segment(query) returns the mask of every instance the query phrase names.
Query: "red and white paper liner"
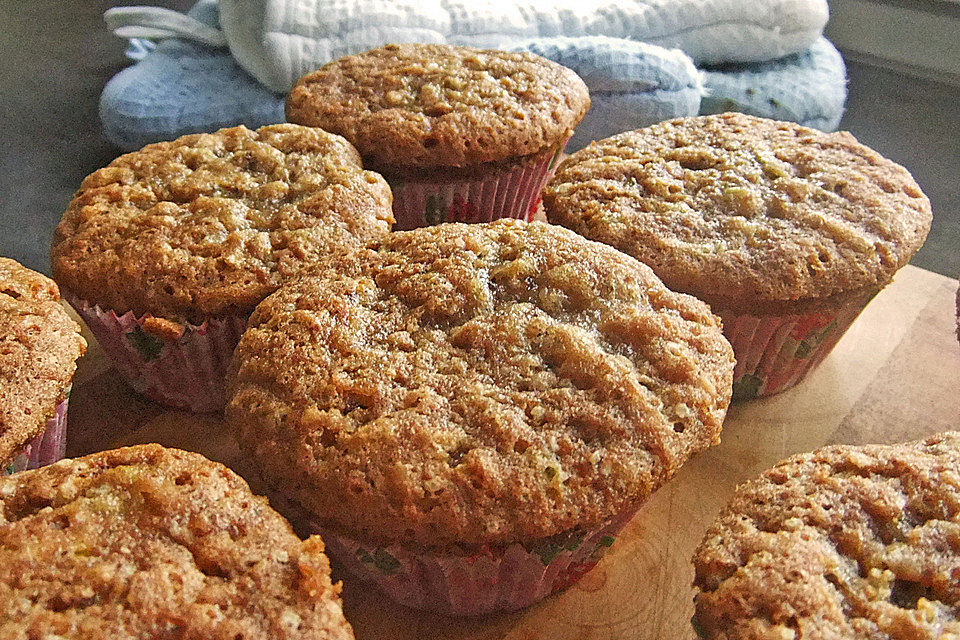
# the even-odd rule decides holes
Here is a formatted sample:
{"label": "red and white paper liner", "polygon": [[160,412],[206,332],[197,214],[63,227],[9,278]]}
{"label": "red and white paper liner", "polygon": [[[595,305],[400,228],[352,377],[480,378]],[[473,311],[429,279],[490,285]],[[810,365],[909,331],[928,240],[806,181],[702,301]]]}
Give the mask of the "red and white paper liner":
{"label": "red and white paper liner", "polygon": [[488,222],[503,218],[515,218],[529,221],[536,212],[541,199],[541,192],[563,149],[562,143],[558,148],[525,159],[513,166],[481,175],[457,180],[413,180],[386,176],[393,193],[393,209],[396,222],[394,230],[406,230],[448,222]]}
{"label": "red and white paper liner", "polygon": [[757,316],[716,311],[723,321],[724,334],[733,347],[736,363],[734,373],[733,400],[746,400],[778,393],[794,386],[823,361],[873,297],[858,298],[841,306],[791,315]]}
{"label": "red and white paper liner", "polygon": [[558,535],[531,545],[512,544],[505,547],[486,547],[473,554],[439,554],[409,549],[401,545],[372,546],[317,525],[312,527],[323,539],[328,553],[358,578],[372,584],[393,600],[408,607],[454,616],[472,616],[520,610],[573,584],[594,567],[636,512],[632,511],[615,517],[595,530]]}
{"label": "red and white paper liner", "polygon": [[68,403],[70,391],[68,387],[64,400],[57,404],[54,415],[46,421],[44,431],[29,442],[23,450],[2,473],[6,475],[29,469],[35,469],[59,461],[64,457],[66,449]]}
{"label": "red and white paper liner", "polygon": [[198,325],[186,324],[178,339],[166,340],[142,329],[148,314],[138,318],[132,311],[118,316],[113,310],[105,310],[65,291],[62,296],[76,309],[116,368],[136,391],[155,401],[177,408],[195,412],[210,412],[222,410],[226,402],[225,379],[234,350],[246,326],[248,316],[237,315],[209,319]]}

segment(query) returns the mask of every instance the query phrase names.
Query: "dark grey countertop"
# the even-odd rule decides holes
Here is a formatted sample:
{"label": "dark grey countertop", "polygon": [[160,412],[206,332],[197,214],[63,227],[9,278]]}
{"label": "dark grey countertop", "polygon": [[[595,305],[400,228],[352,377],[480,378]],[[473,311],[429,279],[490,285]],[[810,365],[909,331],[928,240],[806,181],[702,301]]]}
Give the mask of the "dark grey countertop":
{"label": "dark grey countertop", "polygon": [[[53,230],[75,189],[86,175],[109,162],[120,152],[102,138],[97,111],[99,95],[105,82],[128,63],[122,55],[126,44],[107,31],[101,16],[108,7],[123,4],[152,4],[182,10],[193,4],[188,0],[117,2],[82,0],[0,0],[0,196],[0,255],[10,256],[37,270],[49,272],[48,246]],[[850,63],[850,95],[847,114],[842,124],[865,143],[910,168],[933,202],[935,217],[934,228],[927,243],[914,260],[914,264],[954,277],[960,276],[960,134],[960,87],[917,79],[861,63]]]}
{"label": "dark grey countertop", "polygon": [[101,16],[108,7],[124,4],[152,4],[182,10],[193,4],[188,0],[117,2],[89,0],[0,0],[0,153],[0,255],[11,257],[34,269],[49,273],[48,248],[53,231],[74,191],[86,175],[109,162],[121,152],[102,137],[98,113],[99,95],[105,83],[128,63],[123,53],[127,43],[108,32]]}

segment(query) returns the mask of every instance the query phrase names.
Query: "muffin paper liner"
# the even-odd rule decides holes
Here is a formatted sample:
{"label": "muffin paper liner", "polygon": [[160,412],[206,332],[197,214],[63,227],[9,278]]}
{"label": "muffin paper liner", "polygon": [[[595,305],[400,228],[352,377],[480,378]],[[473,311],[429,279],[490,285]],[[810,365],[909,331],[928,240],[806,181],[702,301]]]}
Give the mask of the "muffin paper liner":
{"label": "muffin paper liner", "polygon": [[68,387],[64,400],[57,404],[54,415],[46,421],[44,431],[29,442],[23,450],[4,471],[5,475],[25,470],[38,468],[58,461],[64,457],[66,448],[68,402],[70,391]]}
{"label": "muffin paper liner", "polygon": [[142,327],[149,314],[138,318],[132,311],[119,316],[112,310],[105,310],[65,291],[63,297],[67,299],[86,323],[113,364],[135,390],[155,401],[181,409],[196,412],[221,411],[226,402],[225,379],[234,350],[246,326],[248,316],[235,315],[209,319],[198,325],[186,324],[177,340],[167,340],[144,331]]}
{"label": "muffin paper liner", "polygon": [[717,312],[723,322],[724,334],[733,346],[735,360],[733,400],[744,400],[775,394],[794,386],[823,361],[872,298],[861,298],[839,307],[819,310],[801,314],[780,316],[756,316]]}
{"label": "muffin paper liner", "polygon": [[454,616],[469,616],[522,609],[573,584],[594,567],[635,513],[631,510],[612,519],[597,529],[554,536],[532,545],[511,544],[505,547],[485,547],[473,555],[439,554],[411,549],[395,544],[382,547],[372,546],[314,524],[313,529],[321,534],[329,554],[336,559],[351,573],[375,586],[392,599],[406,606]]}
{"label": "muffin paper liner", "polygon": [[457,180],[410,180],[386,176],[393,192],[393,208],[396,221],[395,230],[410,229],[447,222],[487,222],[503,218],[516,218],[530,221],[536,212],[541,199],[541,192],[564,147],[565,141],[558,148],[523,160],[521,164],[502,170],[479,176]]}

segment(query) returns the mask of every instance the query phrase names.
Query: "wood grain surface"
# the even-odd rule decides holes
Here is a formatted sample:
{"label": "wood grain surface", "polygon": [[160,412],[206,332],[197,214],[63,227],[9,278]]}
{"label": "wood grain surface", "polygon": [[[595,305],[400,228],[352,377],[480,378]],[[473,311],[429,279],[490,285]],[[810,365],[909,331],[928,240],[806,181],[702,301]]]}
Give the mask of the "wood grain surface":
{"label": "wood grain surface", "polygon": [[[399,639],[540,640],[682,640],[694,637],[688,621],[692,613],[692,569],[689,560],[704,531],[738,484],[787,456],[832,443],[888,443],[957,428],[960,404],[960,350],[955,331],[956,281],[913,267],[905,267],[893,283],[876,297],[819,369],[798,386],[780,395],[733,406],[728,415],[720,444],[687,464],[677,477],[651,498],[604,560],[572,588],[521,613],[475,619],[454,619],[414,612],[395,605],[334,567],[335,577],[344,581],[345,610],[359,640]],[[227,427],[217,415],[199,416],[165,409],[135,395],[116,376],[93,340],[77,373],[69,414],[71,438],[67,454],[73,456],[127,444],[151,442],[197,451],[234,468],[257,488],[258,483],[242,460]]]}

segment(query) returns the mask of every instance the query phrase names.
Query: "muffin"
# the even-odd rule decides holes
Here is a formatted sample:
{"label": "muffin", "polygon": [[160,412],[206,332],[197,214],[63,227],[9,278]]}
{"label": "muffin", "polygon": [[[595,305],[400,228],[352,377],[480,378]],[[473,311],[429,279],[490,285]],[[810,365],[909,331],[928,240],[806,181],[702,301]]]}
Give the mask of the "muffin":
{"label": "muffin", "polygon": [[693,559],[697,592],[694,622],[700,636],[707,640],[789,638],[864,640],[878,638],[945,639],[959,636],[960,626],[960,432],[940,434],[923,441],[885,446],[833,446],[790,458],[740,488],[704,538]]}
{"label": "muffin", "polygon": [[77,359],[85,352],[86,344],[80,333],[80,328],[69,316],[59,301],[61,295],[55,282],[7,258],[0,258],[0,401],[0,476],[49,464],[63,457],[66,443],[67,405]]}
{"label": "muffin", "polygon": [[288,284],[258,306],[236,351],[227,414],[243,449],[276,494],[278,507],[323,535],[331,554],[351,571],[407,606],[463,616],[520,609],[575,581],[597,562],[638,507],[692,455],[717,442],[731,391],[732,351],[705,303],[666,289],[648,268],[624,254],[549,224],[503,220],[484,224],[445,224],[394,234],[356,253],[328,258],[315,274]]}
{"label": "muffin", "polygon": [[253,495],[244,481],[232,471],[197,454],[150,445],[107,451],[0,479],[0,637],[13,639],[50,638],[93,640],[149,638],[196,638],[234,640],[352,640],[352,630],[342,615],[338,584],[332,584],[323,542],[316,536],[301,542],[284,519],[269,507],[266,499]]}
{"label": "muffin", "polygon": [[747,398],[776,393],[794,385],[822,361],[864,307],[923,244],[931,222],[930,203],[906,170],[857,142],[849,133],[824,133],[797,125],[728,112],[721,115],[672,120],[593,143],[564,161],[543,193],[547,218],[589,238],[609,244],[647,263],[669,288],[702,298],[720,317],[736,355],[735,398]]}
{"label": "muffin", "polygon": [[284,281],[329,252],[352,248],[389,232],[393,221],[389,187],[379,175],[363,170],[359,154],[345,139],[313,128],[282,124],[252,131],[242,126],[150,145],[120,158],[86,178],[57,227],[52,249],[53,274],[115,365],[135,389],[159,402],[194,411],[219,411],[224,405],[224,378],[233,349],[253,308]]}
{"label": "muffin", "polygon": [[560,152],[589,107],[587,86],[572,70],[533,54],[440,45],[405,44],[387,46],[336,60],[300,79],[287,97],[286,115],[289,122],[319,127],[345,137],[359,149],[366,166],[383,174],[392,186],[397,228],[408,229],[448,221],[475,222],[507,217],[529,219],[538,209],[541,189]]}

